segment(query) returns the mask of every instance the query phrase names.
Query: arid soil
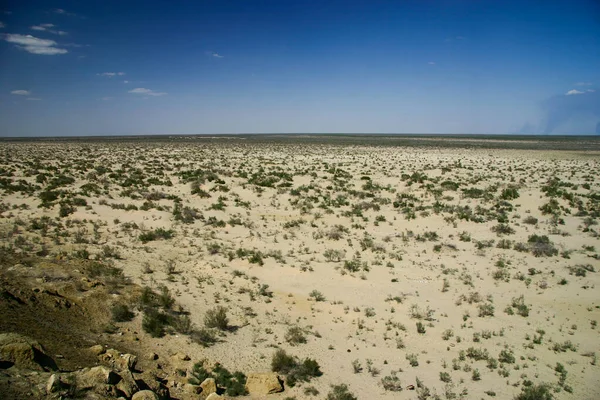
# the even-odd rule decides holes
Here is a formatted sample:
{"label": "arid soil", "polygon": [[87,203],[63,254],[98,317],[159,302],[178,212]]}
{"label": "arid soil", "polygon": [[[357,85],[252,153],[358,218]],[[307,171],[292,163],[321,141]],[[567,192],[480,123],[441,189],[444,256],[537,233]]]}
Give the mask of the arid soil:
{"label": "arid soil", "polygon": [[[277,369],[286,389],[265,398],[352,399],[334,395],[343,383],[356,398],[427,399],[509,399],[541,389],[558,399],[597,399],[600,392],[600,371],[598,366],[600,303],[599,281],[600,153],[593,151],[534,150],[380,146],[361,144],[254,143],[230,139],[221,141],[3,142],[0,146],[0,232],[2,236],[0,332],[17,332],[40,342],[63,372],[99,364],[99,358],[86,349],[96,344],[137,355],[145,374],[159,375],[175,398],[198,398],[188,391],[192,366],[203,359],[209,370],[218,363],[232,372],[272,372],[274,355],[279,348],[299,361],[316,360],[322,375],[295,377]],[[26,395],[11,378],[0,383],[22,395]]]}

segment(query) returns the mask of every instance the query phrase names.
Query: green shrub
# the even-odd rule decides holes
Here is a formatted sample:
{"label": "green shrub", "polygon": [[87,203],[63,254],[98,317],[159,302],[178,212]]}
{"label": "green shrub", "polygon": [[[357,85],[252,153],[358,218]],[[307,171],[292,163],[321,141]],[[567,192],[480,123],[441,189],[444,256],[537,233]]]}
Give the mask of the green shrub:
{"label": "green shrub", "polygon": [[499,354],[498,359],[501,363],[505,363],[512,364],[516,362],[513,352],[509,350],[502,350]]}
{"label": "green shrub", "polygon": [[189,374],[188,383],[195,385],[200,385],[205,379],[209,378],[213,378],[213,376],[204,366],[204,361],[196,362]]}
{"label": "green shrub", "polygon": [[415,354],[408,354],[404,357],[409,361],[409,364],[413,367],[417,367],[419,364],[418,360],[418,356]]}
{"label": "green shrub", "polygon": [[247,378],[242,372],[237,371],[232,373],[217,362],[212,371],[208,371],[204,366],[204,362],[200,361],[195,364],[190,372],[190,377],[188,378],[188,382],[194,385],[198,385],[208,378],[213,378],[218,388],[223,388],[225,393],[224,394],[231,397],[246,395],[247,393],[245,386]]}
{"label": "green shrub", "polygon": [[301,381],[306,382],[310,381],[313,377],[317,377],[322,375],[319,364],[315,360],[307,358],[302,361],[302,362],[297,358],[287,354],[284,350],[280,349],[273,354],[271,365],[272,372],[277,372],[286,376],[286,382],[291,387],[295,386],[296,382]]}
{"label": "green shrub", "polygon": [[440,380],[445,383],[450,383],[452,380],[450,374],[447,372],[440,372]]}
{"label": "green shrub", "polygon": [[307,342],[306,337],[303,330],[300,327],[294,326],[288,329],[285,335],[285,340],[292,345],[303,344]]}
{"label": "green shrub", "polygon": [[508,187],[503,190],[500,196],[501,199],[506,200],[513,200],[519,198],[519,193],[516,187]]}
{"label": "green shrub", "polygon": [[195,330],[191,332],[190,337],[192,341],[204,347],[210,347],[218,341],[217,337],[214,331],[210,329],[202,328],[201,329]]}
{"label": "green shrub", "polygon": [[490,357],[489,356],[487,349],[480,349],[482,348],[477,349],[473,347],[469,347],[466,352],[466,356],[473,359],[477,361],[482,360],[486,360]]}
{"label": "green shrub", "polygon": [[127,305],[119,303],[114,305],[111,310],[112,316],[113,321],[118,322],[125,322],[133,320],[134,315]]}
{"label": "green shrub", "polygon": [[161,239],[168,239],[173,238],[174,234],[173,230],[166,230],[163,228],[158,228],[152,231],[145,232],[139,235],[139,240],[145,243],[156,240]]}
{"label": "green shrub", "polygon": [[358,400],[358,398],[353,395],[349,390],[347,384],[342,384],[338,385],[332,385],[331,391],[327,394],[326,400]]}
{"label": "green shrub", "polygon": [[570,274],[580,277],[586,277],[588,271],[589,272],[595,272],[595,271],[594,267],[590,264],[579,264],[577,265],[568,267]]}
{"label": "green shrub", "polygon": [[512,299],[511,303],[511,307],[516,309],[518,314],[524,317],[528,317],[529,315],[529,307],[525,304],[524,297],[522,294],[521,296],[513,298]]}
{"label": "green shrub", "polygon": [[224,306],[219,306],[213,309],[208,310],[204,318],[204,323],[207,328],[215,328],[223,331],[228,329],[229,325],[229,321],[227,315],[227,310]]}
{"label": "green shrub", "polygon": [[142,327],[145,332],[149,334],[153,337],[163,337],[165,334],[165,328],[169,325],[169,320],[168,315],[153,308],[149,308],[144,312],[144,316],[142,322]]}
{"label": "green shrub", "polygon": [[403,390],[402,385],[400,380],[397,375],[393,372],[391,374],[381,379],[381,383],[385,391],[398,392]]}
{"label": "green shrub", "polygon": [[528,240],[529,248],[533,255],[537,257],[545,256],[547,257],[554,256],[558,254],[558,250],[554,246],[554,245],[546,235],[538,235],[534,234],[529,236]]}
{"label": "green shrub", "polygon": [[62,217],[66,217],[69,215],[73,214],[77,209],[69,203],[64,201],[60,201],[59,216]]}
{"label": "green shrub", "polygon": [[218,387],[222,387],[225,388],[225,394],[232,397],[239,396],[247,394],[247,391],[245,387],[246,380],[246,376],[241,372],[237,371],[232,373],[225,368],[220,365],[221,364],[216,364],[212,372],[213,372],[215,381]]}
{"label": "green shrub", "polygon": [[478,309],[479,307],[479,317],[494,316],[494,308],[493,304],[489,303],[485,303],[487,304],[479,304]]}
{"label": "green shrub", "polygon": [[315,301],[320,302],[326,301],[326,299],[324,295],[320,292],[316,290],[313,290],[309,295],[309,297],[313,298]]}
{"label": "green shrub", "polygon": [[550,385],[542,383],[542,384],[524,387],[522,389],[521,393],[513,398],[515,400],[553,400],[554,398]]}
{"label": "green shrub", "polygon": [[273,372],[277,372],[285,375],[289,373],[293,368],[297,366],[296,360],[292,355],[288,355],[284,350],[280,349],[275,352],[272,358],[271,364],[271,368]]}
{"label": "green shrub", "polygon": [[497,236],[514,234],[515,230],[507,224],[502,223],[492,227],[491,230],[497,234]]}

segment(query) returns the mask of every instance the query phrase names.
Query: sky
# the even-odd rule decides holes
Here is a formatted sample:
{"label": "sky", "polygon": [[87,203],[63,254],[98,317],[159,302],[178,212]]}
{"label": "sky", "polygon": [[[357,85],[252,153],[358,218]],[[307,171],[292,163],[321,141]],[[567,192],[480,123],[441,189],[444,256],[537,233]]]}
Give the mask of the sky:
{"label": "sky", "polygon": [[161,134],[278,133],[382,133],[585,134],[600,133],[600,22],[600,0],[541,1],[485,0],[303,0],[95,1],[50,1],[4,0],[0,5],[0,136],[61,136]]}

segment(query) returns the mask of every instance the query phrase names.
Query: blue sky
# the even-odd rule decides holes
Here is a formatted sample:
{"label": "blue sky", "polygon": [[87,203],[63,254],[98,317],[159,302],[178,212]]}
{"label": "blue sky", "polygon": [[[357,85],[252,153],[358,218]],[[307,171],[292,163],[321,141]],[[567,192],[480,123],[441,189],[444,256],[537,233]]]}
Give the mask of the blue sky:
{"label": "blue sky", "polygon": [[139,1],[7,1],[0,12],[0,136],[151,134],[323,132],[372,133],[593,133],[600,118],[600,4],[595,0],[549,1],[475,0],[337,1],[253,0]]}

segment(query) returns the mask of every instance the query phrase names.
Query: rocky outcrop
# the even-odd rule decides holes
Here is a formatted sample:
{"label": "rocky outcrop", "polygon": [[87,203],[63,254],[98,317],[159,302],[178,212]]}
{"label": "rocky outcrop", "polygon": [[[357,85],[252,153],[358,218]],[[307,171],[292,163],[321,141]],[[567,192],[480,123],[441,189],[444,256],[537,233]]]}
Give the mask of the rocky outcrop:
{"label": "rocky outcrop", "polygon": [[206,378],[200,385],[200,386],[202,390],[201,392],[202,396],[207,397],[211,394],[217,392],[217,386],[215,380],[212,378]]}
{"label": "rocky outcrop", "polygon": [[277,374],[273,373],[251,373],[247,375],[246,388],[251,395],[264,395],[281,392],[283,388]]}
{"label": "rocky outcrop", "polygon": [[7,367],[13,365],[21,368],[42,371],[46,371],[57,370],[58,368],[54,360],[46,354],[41,344],[31,338],[21,335],[13,333],[2,333],[0,336],[0,362]]}
{"label": "rocky outcrop", "polygon": [[122,379],[120,375],[109,369],[103,366],[99,366],[91,368],[85,368],[74,373],[78,389],[91,389],[103,385],[116,385]]}
{"label": "rocky outcrop", "polygon": [[137,363],[137,356],[130,354],[122,354],[117,350],[113,349],[109,349],[104,352],[99,354],[99,359],[104,363],[109,365],[114,368],[118,370],[125,370],[134,371]]}
{"label": "rocky outcrop", "polygon": [[143,390],[134,394],[131,399],[134,400],[159,400],[159,397],[153,392],[149,390]]}

